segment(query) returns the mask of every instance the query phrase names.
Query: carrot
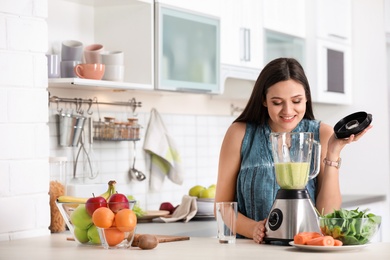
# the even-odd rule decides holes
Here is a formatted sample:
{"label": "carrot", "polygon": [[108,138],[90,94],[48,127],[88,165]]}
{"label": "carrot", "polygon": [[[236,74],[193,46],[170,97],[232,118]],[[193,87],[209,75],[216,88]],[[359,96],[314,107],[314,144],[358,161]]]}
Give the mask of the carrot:
{"label": "carrot", "polygon": [[296,244],[305,245],[308,240],[318,237],[323,236],[319,233],[317,232],[300,232],[294,236],[294,243]]}
{"label": "carrot", "polygon": [[320,246],[332,246],[334,245],[334,241],[333,237],[329,236],[322,236],[320,237],[314,238],[307,241],[306,243],[307,245]]}
{"label": "carrot", "polygon": [[334,246],[342,246],[343,244],[343,242],[337,239],[334,239]]}

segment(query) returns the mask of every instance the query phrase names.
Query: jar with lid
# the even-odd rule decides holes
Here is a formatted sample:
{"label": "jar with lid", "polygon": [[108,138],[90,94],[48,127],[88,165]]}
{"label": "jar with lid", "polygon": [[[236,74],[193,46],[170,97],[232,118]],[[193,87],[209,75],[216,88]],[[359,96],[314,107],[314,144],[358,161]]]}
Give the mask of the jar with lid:
{"label": "jar with lid", "polygon": [[109,117],[104,117],[105,121],[104,129],[104,139],[114,139],[115,133],[115,118]]}
{"label": "jar with lid", "polygon": [[120,140],[122,137],[122,127],[120,122],[115,122],[114,127],[114,139],[116,140]]}
{"label": "jar with lid", "polygon": [[95,138],[100,139],[104,138],[104,124],[105,126],[104,122],[102,122],[99,118],[99,121],[94,121],[93,124],[94,129],[93,136]]}
{"label": "jar with lid", "polygon": [[137,139],[137,133],[136,129],[138,125],[138,118],[128,118],[128,124],[129,138],[135,140],[133,139]]}
{"label": "jar with lid", "polygon": [[129,135],[127,127],[127,123],[123,122],[121,124],[121,139],[125,140],[129,139]]}
{"label": "jar with lid", "polygon": [[67,165],[68,161],[67,157],[49,157],[50,171],[50,182],[49,191],[50,201],[51,219],[49,228],[52,233],[64,232],[66,228],[64,220],[59,211],[56,205],[56,201],[59,196],[66,195],[67,177]]}

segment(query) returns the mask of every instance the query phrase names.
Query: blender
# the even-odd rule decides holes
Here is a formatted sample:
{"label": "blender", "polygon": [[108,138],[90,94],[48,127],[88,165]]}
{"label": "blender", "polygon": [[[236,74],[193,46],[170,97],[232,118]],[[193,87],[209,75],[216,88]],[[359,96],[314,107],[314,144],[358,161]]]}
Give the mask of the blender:
{"label": "blender", "polygon": [[270,135],[276,180],[280,188],[277,193],[265,225],[267,231],[264,240],[267,243],[275,242],[285,244],[293,240],[294,236],[300,232],[316,232],[321,233],[318,221],[318,216],[306,187],[308,181],[318,175],[320,168],[320,161],[321,147],[320,143],[314,140],[314,134],[309,132],[297,132],[295,133],[271,133]]}

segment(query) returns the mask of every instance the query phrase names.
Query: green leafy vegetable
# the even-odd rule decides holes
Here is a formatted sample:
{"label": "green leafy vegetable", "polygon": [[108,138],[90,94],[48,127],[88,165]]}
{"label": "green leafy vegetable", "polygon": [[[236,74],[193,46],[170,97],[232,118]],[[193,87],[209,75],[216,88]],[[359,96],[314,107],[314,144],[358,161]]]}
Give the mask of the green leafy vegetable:
{"label": "green leafy vegetable", "polygon": [[358,207],[357,209],[353,210],[340,209],[326,215],[322,215],[320,218],[320,224],[321,230],[324,235],[329,235],[333,237],[342,241],[344,245],[356,245],[365,244],[370,241],[370,240],[380,227],[381,221],[381,217],[371,213],[367,213],[368,209],[361,211],[360,212]]}
{"label": "green leafy vegetable", "polygon": [[134,204],[132,211],[133,209],[133,211],[136,215],[137,217],[141,217],[145,215],[146,213],[139,205],[138,201],[136,200],[134,196],[130,195],[127,195],[127,198],[130,200],[135,200],[137,201],[135,205]]}

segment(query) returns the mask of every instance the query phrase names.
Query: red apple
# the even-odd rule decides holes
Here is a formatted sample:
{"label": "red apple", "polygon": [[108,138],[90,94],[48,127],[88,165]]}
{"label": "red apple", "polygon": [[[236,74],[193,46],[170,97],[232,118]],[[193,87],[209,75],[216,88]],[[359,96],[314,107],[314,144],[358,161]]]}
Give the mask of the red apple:
{"label": "red apple", "polygon": [[116,213],[122,209],[129,209],[129,202],[127,196],[123,194],[117,193],[111,195],[108,201],[108,207],[115,213]]}
{"label": "red apple", "polygon": [[164,202],[162,203],[161,204],[159,210],[165,210],[170,212],[171,215],[174,212],[175,208],[170,202]]}
{"label": "red apple", "polygon": [[103,207],[107,207],[107,202],[105,198],[101,196],[97,196],[99,197],[92,197],[87,200],[86,203],[85,207],[87,212],[91,217],[93,213],[97,208]]}

